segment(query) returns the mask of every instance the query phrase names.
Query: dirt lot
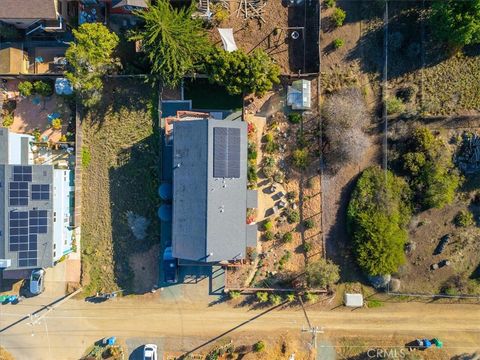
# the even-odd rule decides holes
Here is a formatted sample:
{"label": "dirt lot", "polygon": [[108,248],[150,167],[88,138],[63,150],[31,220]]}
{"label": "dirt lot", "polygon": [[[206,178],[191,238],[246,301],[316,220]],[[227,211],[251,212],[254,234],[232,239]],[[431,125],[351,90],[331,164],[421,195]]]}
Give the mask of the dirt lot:
{"label": "dirt lot", "polygon": [[[480,294],[480,284],[473,279],[480,277],[476,272],[480,262],[480,245],[477,240],[480,235],[480,230],[478,226],[480,217],[480,208],[475,202],[475,196],[478,191],[480,178],[478,174],[464,175],[464,183],[457,193],[455,201],[441,209],[432,209],[415,214],[410,224],[409,235],[409,242],[414,244],[414,250],[408,253],[406,264],[400,268],[398,276],[402,282],[401,292],[432,293],[446,292],[451,295],[462,294]],[[480,129],[475,121],[470,122],[454,121],[446,119],[436,121],[419,123],[398,121],[393,123],[390,132],[391,136],[400,136],[408,127],[422,124],[427,126],[433,131],[449,146],[449,150],[454,154],[458,153],[461,142],[453,144],[452,139],[461,137],[465,131],[474,131],[478,133]],[[470,211],[473,215],[475,220],[473,224],[466,227],[457,226],[454,219],[460,211]],[[449,235],[450,240],[443,253],[439,255],[433,254],[442,237]],[[430,268],[432,264],[438,263],[443,260],[450,260],[450,266],[445,266],[435,271]],[[393,148],[390,154],[393,162],[396,152]],[[457,124],[452,129],[451,124]]]}
{"label": "dirt lot", "polygon": [[[282,69],[282,74],[313,73],[318,72],[318,3],[307,1],[300,6],[287,6],[287,2],[279,0],[267,1],[263,11],[263,21],[256,18],[245,19],[240,1],[230,1],[227,12],[228,16],[219,23],[217,27],[226,28],[232,28],[237,46],[247,52],[260,48],[266,51]],[[221,47],[221,41],[215,26],[211,32],[211,38]],[[296,41],[292,37],[292,33],[295,29],[300,36]],[[302,33],[301,27],[305,27],[305,34]]]}
{"label": "dirt lot", "polygon": [[[82,236],[82,282],[86,287],[86,292],[108,291],[120,288],[129,291],[144,292],[157,284],[158,260],[149,251],[152,245],[159,242],[159,227],[156,213],[159,201],[157,197],[159,148],[155,124],[155,91],[141,80],[112,80],[106,84],[105,95],[100,108],[87,113],[83,122],[84,147],[83,152],[84,170]],[[139,266],[138,256],[144,260]],[[140,276],[143,281],[137,281]]]}

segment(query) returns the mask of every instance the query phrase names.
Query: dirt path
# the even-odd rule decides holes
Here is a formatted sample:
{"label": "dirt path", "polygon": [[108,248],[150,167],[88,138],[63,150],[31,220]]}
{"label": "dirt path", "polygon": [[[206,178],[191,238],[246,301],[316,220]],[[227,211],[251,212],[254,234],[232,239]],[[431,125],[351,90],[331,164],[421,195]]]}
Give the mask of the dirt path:
{"label": "dirt path", "polygon": [[[234,308],[226,304],[212,306],[196,303],[159,301],[157,294],[145,300],[138,298],[125,298],[102,304],[92,304],[79,300],[71,300],[58,308],[47,317],[47,322],[33,327],[24,322],[0,333],[0,343],[18,359],[77,359],[88,345],[105,336],[116,336],[120,342],[130,338],[154,337],[163,339],[177,338],[176,344],[168,344],[182,351],[192,350],[192,344],[201,344],[213,338],[225,336],[236,339],[254,334],[260,338],[269,334],[285,331],[300,335],[302,326],[306,324],[303,312],[297,307],[281,311],[267,308],[255,310],[245,307]],[[446,350],[455,354],[480,350],[480,313],[478,305],[452,305],[409,303],[386,304],[384,308],[351,310],[343,308],[328,311],[320,311],[306,308],[312,323],[324,327],[325,331],[320,340],[331,340],[337,337],[360,336],[370,337],[373,344],[380,339],[390,338],[406,339],[418,337],[440,337],[444,342]],[[0,323],[2,328],[14,322],[23,315],[33,311],[32,307],[25,303],[18,306],[3,307]]]}

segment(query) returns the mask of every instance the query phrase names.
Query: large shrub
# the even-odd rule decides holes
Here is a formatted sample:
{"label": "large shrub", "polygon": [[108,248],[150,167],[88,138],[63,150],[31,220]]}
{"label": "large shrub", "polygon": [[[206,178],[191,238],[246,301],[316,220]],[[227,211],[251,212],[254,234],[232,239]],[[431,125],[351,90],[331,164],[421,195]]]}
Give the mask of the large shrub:
{"label": "large shrub", "polygon": [[340,274],[339,267],[331,261],[322,258],[314,262],[310,262],[306,267],[305,272],[307,283],[309,287],[320,288],[326,288],[335,284],[340,278]]}
{"label": "large shrub", "polygon": [[216,49],[212,54],[206,57],[206,68],[211,81],[224,86],[230,94],[235,95],[253,93],[258,96],[264,95],[267,91],[271,90],[274,85],[279,83],[280,69],[271,59],[265,51],[258,49],[249,54],[241,50],[237,50],[232,52],[228,52],[221,49]]}
{"label": "large shrub", "polygon": [[379,167],[375,166],[365,170],[360,177],[352,194],[347,213],[348,229],[353,239],[357,261],[361,268],[369,275],[384,275],[396,272],[399,266],[404,263],[404,247],[408,237],[406,228],[411,215],[410,202],[410,191],[407,183],[402,178],[394,176],[390,171],[386,172]]}
{"label": "large shrub", "polygon": [[329,169],[336,170],[341,166],[347,163],[357,163],[362,159],[364,154],[370,143],[368,138],[364,131],[370,122],[370,117],[363,97],[359,89],[355,88],[349,88],[337,92],[327,98],[323,106],[322,110],[324,122],[324,135],[327,146],[324,152],[324,156]]}
{"label": "large shrub", "polygon": [[422,208],[441,208],[447,204],[451,203],[455,197],[455,193],[460,184],[461,180],[460,176],[452,161],[452,155],[444,143],[440,138],[436,138],[430,130],[424,127],[418,127],[413,130],[408,139],[406,151],[403,155],[403,167],[407,174],[411,186],[415,193],[415,199]]}

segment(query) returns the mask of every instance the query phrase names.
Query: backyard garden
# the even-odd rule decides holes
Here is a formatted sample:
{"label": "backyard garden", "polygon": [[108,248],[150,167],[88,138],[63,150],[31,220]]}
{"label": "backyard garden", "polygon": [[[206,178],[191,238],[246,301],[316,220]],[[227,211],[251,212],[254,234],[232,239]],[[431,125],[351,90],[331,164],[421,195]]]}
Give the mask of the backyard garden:
{"label": "backyard garden", "polygon": [[33,135],[37,142],[46,142],[53,143],[72,141],[74,140],[75,127],[74,116],[74,103],[71,96],[57,94],[54,90],[54,82],[49,80],[28,81],[8,80],[5,84],[4,98],[1,117],[2,121],[2,126],[7,127],[12,131],[18,133],[27,133]]}

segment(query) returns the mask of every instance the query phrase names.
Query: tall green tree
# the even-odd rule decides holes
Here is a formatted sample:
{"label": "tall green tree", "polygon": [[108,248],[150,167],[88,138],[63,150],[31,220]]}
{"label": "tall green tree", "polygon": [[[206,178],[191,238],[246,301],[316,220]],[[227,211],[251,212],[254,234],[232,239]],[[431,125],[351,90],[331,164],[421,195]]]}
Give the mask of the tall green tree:
{"label": "tall green tree", "polygon": [[195,70],[200,62],[211,49],[211,45],[208,40],[206,31],[202,28],[202,21],[191,17],[195,10],[194,3],[187,8],[174,9],[168,0],[158,0],[155,4],[151,4],[148,8],[135,13],[144,21],[144,26],[139,30],[132,32],[129,40],[140,41],[152,67],[151,72],[159,76],[166,86],[176,86],[186,74]]}
{"label": "tall green tree", "polygon": [[72,67],[73,71],[67,72],[66,76],[71,82],[76,92],[84,106],[89,107],[94,106],[100,101],[103,87],[103,82],[102,77],[116,68],[119,63],[118,59],[113,56],[114,51],[118,44],[119,40],[117,34],[110,32],[102,23],[84,23],[79,28],[73,30],[75,41],[71,43],[66,52],[66,57],[68,62]]}
{"label": "tall green tree", "polygon": [[411,215],[410,202],[410,191],[407,183],[402,178],[394,176],[389,170],[387,172],[376,166],[365,170],[360,177],[352,194],[347,213],[348,229],[353,239],[358,265],[369,275],[386,275],[396,272],[401,264],[405,262],[404,246],[408,238],[407,227]]}
{"label": "tall green tree", "polygon": [[440,39],[449,43],[455,46],[461,46],[480,43],[480,0],[437,0],[432,4],[431,20],[432,26],[437,35]]}
{"label": "tall green tree", "polygon": [[240,49],[232,52],[228,52],[221,49],[217,49],[206,58],[206,67],[211,81],[225,86],[228,92],[233,95],[236,95],[244,93],[249,94],[253,93],[258,96],[264,95],[267,91],[271,90],[274,85],[279,83],[280,69],[263,50],[259,49],[248,55]]}

